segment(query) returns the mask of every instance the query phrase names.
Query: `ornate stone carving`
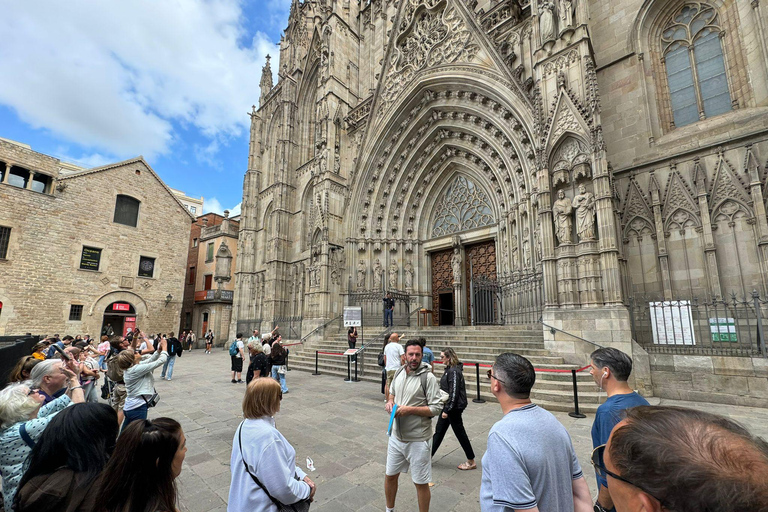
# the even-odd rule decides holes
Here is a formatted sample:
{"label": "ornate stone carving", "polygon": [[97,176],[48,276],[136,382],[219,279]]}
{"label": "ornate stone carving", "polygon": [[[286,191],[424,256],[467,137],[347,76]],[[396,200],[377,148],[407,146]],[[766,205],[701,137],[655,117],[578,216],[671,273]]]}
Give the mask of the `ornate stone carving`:
{"label": "ornate stone carving", "polygon": [[462,258],[460,252],[460,248],[456,247],[453,251],[453,254],[451,258],[451,265],[453,277],[453,284],[460,284],[462,275],[461,269],[462,267]]}
{"label": "ornate stone carving", "polygon": [[364,260],[360,258],[357,268],[357,289],[365,289],[365,283],[366,277],[367,267]]}
{"label": "ornate stone carving", "polygon": [[554,39],[556,35],[555,32],[554,4],[547,0],[545,0],[539,4],[539,23],[541,38],[541,42],[544,43]]}
{"label": "ornate stone carving", "polygon": [[572,213],[573,207],[570,199],[566,197],[564,190],[558,191],[558,199],[554,202],[553,209],[553,216],[555,227],[555,232],[557,239],[560,244],[568,244],[572,242]]}
{"label": "ornate stone carving", "polygon": [[379,115],[389,108],[394,99],[413,78],[421,70],[441,64],[452,63],[460,60],[471,61],[479,49],[464,21],[454,8],[435,0],[427,0],[423,2],[416,0],[409,0],[409,6],[404,10],[396,45],[392,49],[388,71],[384,80],[384,86],[381,91]]}
{"label": "ornate stone carving", "polygon": [[393,260],[390,265],[389,270],[389,289],[397,289],[398,273],[399,269],[397,263]]}
{"label": "ornate stone carving", "polygon": [[446,190],[441,201],[437,204],[432,231],[432,236],[441,236],[496,223],[488,200],[484,192],[476,186],[473,182],[463,175],[457,175]]}
{"label": "ornate stone carving", "polygon": [[528,269],[531,265],[530,242],[529,235],[529,231],[527,227],[523,231],[522,249],[523,255],[523,266]]}
{"label": "ornate stone carving", "polygon": [[405,287],[407,291],[412,290],[413,286],[414,269],[410,261],[406,261],[404,268]]}
{"label": "ornate stone carving", "polygon": [[384,271],[379,258],[377,258],[374,263],[373,269],[374,283],[374,289],[379,290],[382,288],[383,276]]}
{"label": "ornate stone carving", "polygon": [[593,194],[587,191],[585,185],[581,184],[578,189],[580,193],[573,198],[572,204],[576,211],[576,220],[577,232],[580,241],[595,240],[595,199]]}
{"label": "ornate stone carving", "polygon": [[560,22],[560,27],[561,31],[571,27],[574,25],[573,14],[573,0],[559,0],[558,8],[559,12]]}

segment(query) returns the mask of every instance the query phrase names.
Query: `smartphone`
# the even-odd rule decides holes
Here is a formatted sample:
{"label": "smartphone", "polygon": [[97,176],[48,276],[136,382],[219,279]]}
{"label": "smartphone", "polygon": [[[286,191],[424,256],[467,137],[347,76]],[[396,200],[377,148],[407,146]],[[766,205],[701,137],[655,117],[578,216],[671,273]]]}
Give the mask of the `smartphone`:
{"label": "smartphone", "polygon": [[61,349],[59,345],[54,344],[53,346],[56,351],[60,353],[65,360],[70,361],[72,360],[72,356],[68,353]]}

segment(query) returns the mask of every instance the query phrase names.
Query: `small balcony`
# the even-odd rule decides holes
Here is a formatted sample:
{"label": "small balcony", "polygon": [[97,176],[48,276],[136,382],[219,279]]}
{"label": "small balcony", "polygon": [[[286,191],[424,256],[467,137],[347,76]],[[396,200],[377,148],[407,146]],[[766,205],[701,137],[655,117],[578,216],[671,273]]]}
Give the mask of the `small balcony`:
{"label": "small balcony", "polygon": [[204,290],[202,291],[196,291],[194,297],[195,302],[222,302],[233,303],[233,291],[229,290]]}

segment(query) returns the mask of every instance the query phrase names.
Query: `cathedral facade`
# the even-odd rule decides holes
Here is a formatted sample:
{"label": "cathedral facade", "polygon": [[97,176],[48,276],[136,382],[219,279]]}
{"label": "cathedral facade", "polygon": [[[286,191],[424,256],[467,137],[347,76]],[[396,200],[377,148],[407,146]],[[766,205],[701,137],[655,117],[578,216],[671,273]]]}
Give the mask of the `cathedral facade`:
{"label": "cathedral facade", "polygon": [[745,305],[755,293],[765,298],[768,272],[768,222],[765,203],[768,147],[768,7],[758,0],[369,0],[294,0],[280,47],[278,81],[273,85],[270,61],[264,68],[259,107],[252,110],[249,165],[245,175],[233,321],[240,330],[279,318],[301,318],[304,333],[338,315],[352,297],[394,292],[431,311],[434,324],[468,325],[543,321],[548,348],[575,356],[587,349],[574,336],[633,352],[631,331],[656,313],[649,305],[675,301],[717,304],[734,295]]}

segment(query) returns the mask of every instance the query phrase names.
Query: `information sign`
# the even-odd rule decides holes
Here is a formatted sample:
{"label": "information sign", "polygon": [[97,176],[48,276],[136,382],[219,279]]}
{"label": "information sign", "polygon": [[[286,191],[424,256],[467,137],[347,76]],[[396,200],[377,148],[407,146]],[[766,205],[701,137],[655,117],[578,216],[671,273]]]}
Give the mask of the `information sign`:
{"label": "information sign", "polygon": [[738,340],[735,322],[735,318],[710,318],[709,321],[710,324],[711,338],[713,342],[737,342]]}
{"label": "information sign", "polygon": [[99,270],[100,260],[102,249],[96,248],[87,247],[83,247],[80,264],[80,269],[87,270]]}
{"label": "information sign", "polygon": [[346,306],[343,311],[343,315],[344,327],[362,327],[362,307],[354,307]]}
{"label": "information sign", "polygon": [[650,302],[649,305],[654,344],[661,345],[695,345],[695,334],[692,319],[690,301],[682,300],[678,301],[666,301]]}

